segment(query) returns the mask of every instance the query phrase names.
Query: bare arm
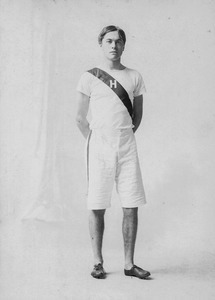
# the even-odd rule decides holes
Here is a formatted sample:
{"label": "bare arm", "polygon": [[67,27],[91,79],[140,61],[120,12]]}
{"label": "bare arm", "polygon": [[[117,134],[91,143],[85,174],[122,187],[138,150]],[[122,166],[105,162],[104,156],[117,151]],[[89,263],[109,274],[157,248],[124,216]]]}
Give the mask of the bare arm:
{"label": "bare arm", "polygon": [[87,119],[87,115],[89,108],[89,97],[86,95],[82,93],[78,92],[77,95],[77,99],[78,105],[76,117],[76,123],[79,129],[86,139],[89,134],[90,130],[89,127],[89,123]]}
{"label": "bare arm", "polygon": [[133,106],[133,119],[132,117],[134,127],[133,129],[134,133],[138,128],[141,122],[143,113],[143,97],[141,94],[140,96],[134,97]]}

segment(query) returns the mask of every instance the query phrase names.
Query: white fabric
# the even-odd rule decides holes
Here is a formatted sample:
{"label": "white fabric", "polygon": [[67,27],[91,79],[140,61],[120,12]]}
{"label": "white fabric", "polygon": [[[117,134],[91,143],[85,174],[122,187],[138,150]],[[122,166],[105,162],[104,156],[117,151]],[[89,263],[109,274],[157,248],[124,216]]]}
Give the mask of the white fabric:
{"label": "white fabric", "polygon": [[[133,126],[131,118],[125,106],[113,90],[100,80],[89,72],[85,72],[81,77],[78,83],[77,90],[82,93],[90,97],[90,106],[92,115],[92,119],[90,123],[90,128],[92,129],[106,127],[118,129],[128,128],[132,128]],[[128,68],[123,69],[125,70],[105,70],[103,66],[101,69],[107,72],[121,84],[127,92],[132,103],[134,98],[141,95],[145,92],[145,86],[142,77],[138,71]]]}
{"label": "white fabric", "polygon": [[146,203],[138,157],[135,137],[132,129],[128,129],[124,130],[116,130],[112,131],[108,130],[93,130],[89,140],[88,152],[88,173],[89,177],[88,188],[88,209],[105,209],[111,206],[111,198],[114,182],[116,182],[116,189],[119,195],[122,207],[126,207],[128,208],[141,206]]}

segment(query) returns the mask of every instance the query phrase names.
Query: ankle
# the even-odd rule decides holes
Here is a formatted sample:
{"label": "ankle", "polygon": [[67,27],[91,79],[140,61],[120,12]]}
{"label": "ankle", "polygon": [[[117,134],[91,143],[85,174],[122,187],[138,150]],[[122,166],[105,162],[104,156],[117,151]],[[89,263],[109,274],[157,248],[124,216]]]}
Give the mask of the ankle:
{"label": "ankle", "polygon": [[126,263],[124,267],[125,270],[129,270],[135,265],[132,263]]}
{"label": "ankle", "polygon": [[103,262],[104,264],[103,260],[94,260],[94,265],[95,265],[101,264],[103,267]]}

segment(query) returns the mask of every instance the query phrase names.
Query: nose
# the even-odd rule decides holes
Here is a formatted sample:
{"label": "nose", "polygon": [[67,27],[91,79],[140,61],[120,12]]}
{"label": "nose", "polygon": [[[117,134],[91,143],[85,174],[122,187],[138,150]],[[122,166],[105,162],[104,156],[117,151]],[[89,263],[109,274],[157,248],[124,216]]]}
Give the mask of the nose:
{"label": "nose", "polygon": [[113,49],[116,48],[116,42],[114,41],[112,41],[112,45],[111,45]]}

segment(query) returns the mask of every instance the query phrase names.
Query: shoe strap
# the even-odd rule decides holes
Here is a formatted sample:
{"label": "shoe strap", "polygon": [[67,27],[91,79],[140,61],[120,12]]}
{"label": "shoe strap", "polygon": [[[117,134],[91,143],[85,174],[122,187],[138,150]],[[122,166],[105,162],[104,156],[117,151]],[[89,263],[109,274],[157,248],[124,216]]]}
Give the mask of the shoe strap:
{"label": "shoe strap", "polygon": [[143,270],[144,271],[143,269],[135,265],[134,264],[132,268],[135,268],[139,270]]}
{"label": "shoe strap", "polygon": [[100,263],[96,264],[95,263],[94,268],[95,270],[99,270],[103,268],[102,264]]}

